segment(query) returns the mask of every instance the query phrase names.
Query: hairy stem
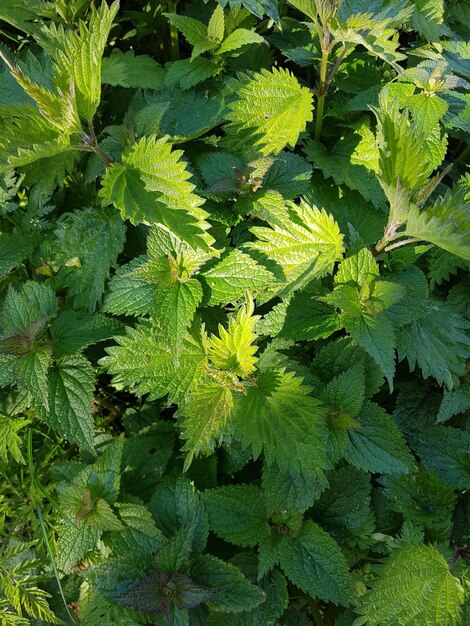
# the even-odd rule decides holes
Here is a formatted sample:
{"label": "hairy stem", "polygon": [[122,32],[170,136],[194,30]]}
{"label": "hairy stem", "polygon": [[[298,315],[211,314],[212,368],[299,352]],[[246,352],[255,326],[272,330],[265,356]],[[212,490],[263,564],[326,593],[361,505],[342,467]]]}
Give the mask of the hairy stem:
{"label": "hairy stem", "polygon": [[324,110],[325,100],[327,89],[327,78],[328,60],[330,51],[329,42],[329,33],[327,32],[324,36],[322,44],[322,54],[320,72],[320,78],[318,90],[318,96],[316,116],[316,124],[314,137],[316,141],[320,141]]}
{"label": "hairy stem", "polygon": [[421,239],[414,237],[413,238],[409,238],[404,240],[399,241],[385,247],[383,251],[387,252],[397,248],[408,244],[417,242],[422,241]]}

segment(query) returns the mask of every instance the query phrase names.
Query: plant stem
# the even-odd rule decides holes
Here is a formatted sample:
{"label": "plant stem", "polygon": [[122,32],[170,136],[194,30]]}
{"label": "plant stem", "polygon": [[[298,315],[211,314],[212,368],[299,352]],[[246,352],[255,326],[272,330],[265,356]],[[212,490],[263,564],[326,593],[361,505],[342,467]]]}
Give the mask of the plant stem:
{"label": "plant stem", "polygon": [[[170,41],[171,59],[175,61],[180,59],[179,43],[179,39],[178,30],[169,22]],[[167,4],[167,9],[169,13],[176,13],[177,0],[173,2],[169,1]]]}
{"label": "plant stem", "polygon": [[384,248],[384,251],[387,252],[397,248],[408,244],[417,242],[422,241],[421,239],[415,237],[411,238],[410,238],[396,242]]}
{"label": "plant stem", "polygon": [[322,44],[322,54],[320,72],[320,78],[318,90],[318,96],[316,118],[316,123],[314,139],[318,142],[320,140],[322,127],[324,108],[325,100],[327,89],[327,78],[328,60],[330,51],[329,42],[329,32],[327,31],[324,36]]}

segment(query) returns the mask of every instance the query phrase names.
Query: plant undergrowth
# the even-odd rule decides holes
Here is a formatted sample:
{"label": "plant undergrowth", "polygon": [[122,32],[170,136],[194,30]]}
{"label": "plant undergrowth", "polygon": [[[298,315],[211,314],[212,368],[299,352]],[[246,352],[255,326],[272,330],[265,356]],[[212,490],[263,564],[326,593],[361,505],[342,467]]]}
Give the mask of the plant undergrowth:
{"label": "plant undergrowth", "polygon": [[0,625],[172,626],[462,626],[469,623],[470,417],[469,339],[470,175],[465,167],[469,157],[470,2],[432,0],[193,0],[183,1],[2,0],[0,14]]}

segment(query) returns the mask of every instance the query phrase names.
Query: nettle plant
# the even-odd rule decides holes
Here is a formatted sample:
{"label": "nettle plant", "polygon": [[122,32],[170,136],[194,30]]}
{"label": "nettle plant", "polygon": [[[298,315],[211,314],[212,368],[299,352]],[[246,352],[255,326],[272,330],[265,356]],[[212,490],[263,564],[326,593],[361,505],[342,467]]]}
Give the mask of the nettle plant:
{"label": "nettle plant", "polygon": [[[0,145],[0,459],[5,469],[2,492],[18,494],[17,477],[37,476],[28,514],[41,520],[24,528],[3,495],[1,501],[0,624],[171,625],[296,626],[456,626],[470,623],[468,528],[470,513],[469,354],[470,177],[465,171],[469,132],[469,2],[360,0],[236,0],[102,4],[88,0],[4,0],[1,4]],[[26,461],[21,448],[27,440],[29,474],[11,472]],[[45,545],[50,564],[35,557]],[[58,461],[43,474],[37,464]]]}

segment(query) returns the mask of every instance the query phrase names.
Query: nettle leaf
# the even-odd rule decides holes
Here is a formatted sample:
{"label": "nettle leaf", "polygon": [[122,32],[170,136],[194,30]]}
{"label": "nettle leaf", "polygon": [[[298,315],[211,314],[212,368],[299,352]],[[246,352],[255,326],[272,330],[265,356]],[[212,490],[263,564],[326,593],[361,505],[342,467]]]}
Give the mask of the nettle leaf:
{"label": "nettle leaf", "polygon": [[149,393],[151,398],[159,398],[168,394],[171,401],[181,401],[190,387],[201,377],[206,363],[206,355],[199,341],[188,334],[184,339],[179,356],[179,364],[175,364],[174,355],[164,333],[159,327],[146,324],[141,324],[134,328],[127,328],[127,335],[116,338],[119,345],[107,348],[108,356],[101,359],[100,363],[107,366],[114,378],[114,382],[133,387],[138,395]]}
{"label": "nettle leaf", "polygon": [[319,301],[313,296],[305,292],[300,291],[295,293],[292,297],[276,305],[257,325],[257,332],[286,339],[311,341],[326,338],[341,328],[338,314],[329,306]]}
{"label": "nettle leaf", "polygon": [[259,373],[256,379],[256,384],[248,388],[245,396],[236,401],[233,416],[233,423],[235,434],[242,437],[244,447],[250,446],[254,458],[259,457],[262,451],[269,466],[276,462],[282,470],[294,469],[311,473],[328,466],[326,455],[326,429],[324,421],[324,412],[318,401],[309,396],[309,388],[304,386],[301,379],[282,370],[268,369]]}
{"label": "nettle leaf", "polygon": [[101,300],[105,282],[108,276],[110,268],[116,261],[118,255],[124,244],[125,226],[117,215],[107,210],[99,211],[91,208],[66,214],[58,224],[55,232],[56,238],[57,253],[56,261],[62,265],[58,275],[63,285],[68,287],[70,294],[74,299],[75,308],[80,309],[87,313],[93,313]]}
{"label": "nettle leaf", "polygon": [[312,508],[312,514],[315,520],[325,529],[343,546],[346,541],[349,545],[353,545],[369,534],[374,530],[375,524],[374,516],[371,507],[371,491],[370,476],[366,473],[350,467],[342,467],[328,473],[327,477],[329,485]]}
{"label": "nettle leaf", "polygon": [[282,283],[271,290],[271,297],[275,292],[285,297],[291,292],[304,286],[314,278],[319,278],[331,271],[335,262],[341,259],[343,251],[343,238],[333,217],[322,210],[301,201],[300,205],[289,204],[289,219],[281,226],[275,225],[271,228],[261,227],[252,228],[253,234],[257,237],[257,241],[245,245],[248,250],[253,251],[253,255],[260,254],[259,259],[261,263],[265,257],[267,268],[272,269],[272,262],[282,270],[283,276]]}
{"label": "nettle leaf", "polygon": [[322,491],[327,485],[324,475],[320,472],[315,475],[308,474],[308,475],[292,469],[286,470],[280,470],[277,464],[269,466],[265,464],[263,468],[263,494],[268,512],[273,511],[291,510],[291,509],[302,512],[310,507],[314,501],[318,499]]}
{"label": "nettle leaf", "polygon": [[374,473],[407,473],[412,466],[412,458],[404,439],[394,421],[381,407],[374,403],[367,401],[359,412],[357,420],[358,428],[348,431],[348,442],[344,450],[344,456],[347,461],[357,468]]}
{"label": "nettle leaf", "polygon": [[430,623],[440,623],[456,626],[460,623],[461,605],[463,601],[463,590],[459,580],[452,575],[444,558],[434,547],[421,544],[416,545],[410,544],[394,552],[380,568],[379,575],[372,583],[372,589],[362,597],[361,605],[355,610],[363,616],[355,622],[358,626],[364,624],[372,626],[391,626],[397,624],[405,626],[426,626]]}
{"label": "nettle leaf", "polygon": [[0,316],[0,324],[4,335],[8,336],[25,334],[28,339],[32,331],[39,323],[39,329],[43,322],[54,316],[57,310],[57,304],[54,291],[47,284],[31,281],[26,281],[22,286],[20,292],[11,286],[4,298]]}
{"label": "nettle leaf", "polygon": [[365,398],[365,377],[362,368],[358,366],[353,366],[329,382],[322,392],[320,398],[325,404],[336,411],[345,412],[351,417],[357,417]]}
{"label": "nettle leaf", "polygon": [[245,378],[254,372],[257,359],[254,355],[258,349],[252,345],[256,338],[254,328],[260,316],[253,315],[254,309],[253,301],[249,300],[246,305],[242,306],[235,316],[231,317],[227,331],[223,326],[219,325],[219,337],[211,336],[208,341],[208,355],[210,360],[218,369],[230,372],[240,377]]}
{"label": "nettle leaf", "polygon": [[202,270],[202,276],[211,289],[210,305],[232,302],[239,299],[248,291],[255,296],[275,281],[275,277],[271,272],[249,255],[237,249],[232,249],[216,263]]}
{"label": "nettle leaf", "polygon": [[403,234],[429,241],[455,255],[469,261],[470,257],[470,244],[468,240],[468,233],[470,229],[470,176],[461,179],[457,185],[443,197],[439,198],[433,206],[421,211],[416,207],[412,207],[407,215],[406,229]]}
{"label": "nettle leaf", "polygon": [[185,470],[190,466],[194,456],[212,452],[217,440],[225,434],[227,424],[234,405],[233,393],[234,381],[230,376],[217,375],[216,380],[207,376],[201,378],[198,384],[192,388],[190,394],[180,404],[177,415],[182,429],[182,437],[186,442],[181,450],[189,452],[185,462]]}
{"label": "nettle leaf", "polygon": [[101,92],[101,60],[113,22],[119,7],[119,2],[115,2],[110,6],[104,1],[100,8],[92,12],[88,25],[82,22],[79,30],[59,31],[55,29],[43,27],[40,41],[56,62],[57,79],[58,85],[62,88],[72,82],[74,88],[78,112],[83,119],[88,120],[92,119],[100,102]]}
{"label": "nettle leaf", "polygon": [[275,68],[270,72],[264,69],[259,73],[244,77],[236,89],[237,99],[232,103],[227,117],[230,122],[224,129],[231,135],[227,141],[229,145],[240,150],[247,149],[265,154],[278,153],[287,146],[295,147],[300,133],[305,129],[306,123],[312,120],[312,97],[308,89],[300,86],[299,82],[288,70]]}
{"label": "nettle leaf", "polygon": [[180,159],[183,151],[173,150],[166,137],[158,139],[152,136],[141,139],[125,150],[122,156],[122,163],[113,163],[108,169],[103,179],[100,194],[105,204],[112,204],[119,209],[123,218],[128,219],[135,224],[144,223],[148,224],[159,223],[165,225],[179,237],[192,246],[208,249],[213,240],[205,231],[209,226],[205,220],[207,213],[200,208],[204,200],[193,193],[194,185],[188,181],[190,174],[186,168],[186,163]]}
{"label": "nettle leaf", "polygon": [[158,89],[162,86],[165,74],[164,70],[157,62],[146,55],[135,55],[134,51],[129,50],[124,53],[118,49],[114,49],[110,57],[104,57],[101,62],[101,82],[108,85],[145,89]]}
{"label": "nettle leaf", "polygon": [[250,583],[238,567],[223,561],[209,554],[205,554],[195,559],[192,565],[192,575],[195,581],[213,591],[214,595],[208,602],[209,607],[228,613],[237,613],[251,610],[265,600],[265,593],[258,587]]}
{"label": "nettle leaf", "polygon": [[209,522],[211,530],[220,537],[225,540],[243,547],[253,546],[270,535],[270,528],[267,522],[266,510],[259,489],[253,485],[233,485],[210,490],[204,492],[204,501],[209,517]]}
{"label": "nettle leaf", "polygon": [[48,379],[48,372],[51,361],[51,348],[41,348],[37,350],[21,356],[16,360],[15,367],[15,376],[18,386],[30,393],[35,400],[47,410],[49,406],[47,389]]}
{"label": "nettle leaf", "polygon": [[191,279],[184,282],[180,282],[173,286],[165,287],[161,287],[157,290],[155,298],[155,315],[159,322],[175,352],[177,358],[187,330],[194,318],[197,308],[202,301],[203,291],[200,282],[196,279]]}
{"label": "nettle leaf", "polygon": [[118,321],[100,314],[80,318],[74,311],[68,311],[59,315],[51,324],[50,329],[54,345],[53,348],[54,356],[59,357],[73,355],[90,345],[109,339],[118,334],[123,334],[124,328]]}
{"label": "nettle leaf", "polygon": [[326,531],[312,521],[306,521],[298,536],[289,537],[283,540],[279,548],[280,565],[285,574],[295,585],[314,598],[318,598],[338,604],[348,606],[353,590],[347,562],[338,545]]}
{"label": "nettle leaf", "polygon": [[432,425],[411,434],[411,445],[419,455],[427,469],[431,472],[435,472],[443,483],[461,490],[468,489],[470,484],[470,433],[448,426]]}
{"label": "nettle leaf", "polygon": [[470,354],[470,341],[466,334],[469,324],[460,315],[447,304],[436,301],[430,301],[427,315],[423,318],[401,328],[397,334],[397,348],[399,361],[407,359],[412,372],[418,364],[424,378],[434,377],[440,385],[444,384],[448,389],[452,389],[459,377],[465,374],[465,362]]}
{"label": "nettle leaf", "polygon": [[112,277],[108,284],[108,291],[105,297],[102,309],[103,312],[112,313],[116,315],[133,315],[137,316],[149,313],[152,309],[155,295],[156,287],[145,280],[141,279],[136,275],[136,271],[145,263],[146,257],[142,256],[134,259],[130,262],[120,267]]}
{"label": "nettle leaf", "polygon": [[95,384],[95,375],[92,367],[83,357],[77,356],[65,357],[49,370],[47,388],[47,406],[42,403],[37,405],[36,408],[39,414],[59,435],[89,451],[94,451],[93,435],[94,431],[94,423],[91,408]]}

